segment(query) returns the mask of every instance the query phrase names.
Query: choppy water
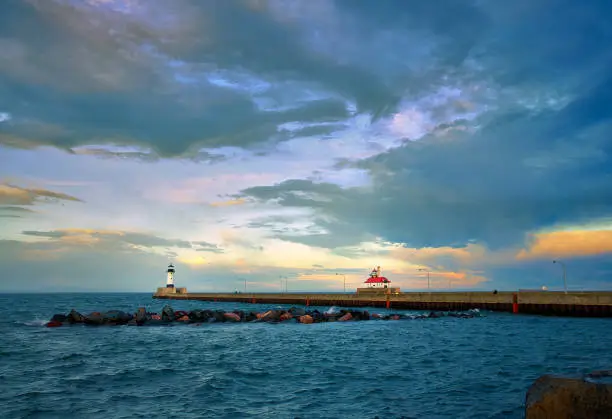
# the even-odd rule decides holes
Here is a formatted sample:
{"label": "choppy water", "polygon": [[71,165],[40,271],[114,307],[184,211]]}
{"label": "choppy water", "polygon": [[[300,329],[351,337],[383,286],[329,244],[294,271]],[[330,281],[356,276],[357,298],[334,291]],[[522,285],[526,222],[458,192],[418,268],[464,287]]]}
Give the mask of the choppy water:
{"label": "choppy water", "polygon": [[[446,318],[408,321],[328,323],[310,325],[290,324],[209,324],[198,327],[185,325],[169,327],[65,327],[49,329],[42,326],[56,312],[119,309],[132,312],[140,305],[159,311],[165,302],[152,300],[150,294],[45,294],[37,295],[0,295],[0,416],[4,418],[205,418],[403,418],[522,418],[525,391],[534,379],[545,373],[582,373],[612,367],[611,320],[555,318],[489,313],[483,318],[466,319]],[[255,305],[185,302],[173,302],[174,309],[204,308],[253,309]]]}

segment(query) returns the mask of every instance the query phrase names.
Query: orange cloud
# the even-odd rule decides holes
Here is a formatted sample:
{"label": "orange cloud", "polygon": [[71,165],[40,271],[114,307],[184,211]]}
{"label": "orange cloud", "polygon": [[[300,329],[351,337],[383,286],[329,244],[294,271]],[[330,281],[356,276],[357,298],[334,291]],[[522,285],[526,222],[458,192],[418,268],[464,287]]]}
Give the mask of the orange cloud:
{"label": "orange cloud", "polygon": [[574,230],[572,231],[563,231],[535,234],[532,242],[527,249],[521,250],[516,256],[516,260],[542,259],[546,258],[591,256],[612,253],[612,230]]}
{"label": "orange cloud", "polygon": [[246,200],[242,198],[237,198],[239,199],[235,199],[226,201],[219,201],[210,203],[211,206],[216,207],[224,207],[229,206],[242,205],[246,203]]}
{"label": "orange cloud", "polygon": [[248,262],[244,258],[240,258],[236,260],[235,263],[236,266],[243,267],[248,266]]}
{"label": "orange cloud", "polygon": [[435,276],[439,278],[444,280],[449,281],[452,286],[458,286],[465,287],[474,286],[486,281],[489,280],[485,277],[472,272],[454,272],[450,271],[448,272],[437,272]]}
{"label": "orange cloud", "polygon": [[[471,271],[430,271],[430,284],[432,289],[444,289],[461,287],[462,288],[475,286],[489,280],[486,277],[481,275],[477,272]],[[404,283],[403,287],[412,288],[410,287],[423,288],[427,287],[427,272],[422,272],[417,275],[415,274],[410,274],[409,279],[402,281]]]}
{"label": "orange cloud", "polygon": [[447,247],[406,248],[402,247],[393,249],[390,253],[392,257],[402,260],[406,260],[412,263],[419,264],[424,264],[435,263],[437,259],[444,257],[449,257],[454,259],[459,262],[466,263],[479,261],[485,258],[489,252],[484,246],[475,244],[468,244],[464,247],[459,248]]}
{"label": "orange cloud", "polygon": [[59,241],[67,244],[74,245],[91,245],[99,243],[101,240],[101,238],[92,236],[88,234],[71,234],[59,238]]}
{"label": "orange cloud", "polygon": [[82,202],[80,199],[63,193],[36,188],[31,189],[14,186],[6,184],[0,184],[0,205],[32,205],[41,200],[50,199],[70,201],[78,202]]}
{"label": "orange cloud", "polygon": [[176,259],[182,263],[188,265],[193,268],[201,267],[209,264],[208,260],[202,256],[198,255],[194,256],[180,256]]}

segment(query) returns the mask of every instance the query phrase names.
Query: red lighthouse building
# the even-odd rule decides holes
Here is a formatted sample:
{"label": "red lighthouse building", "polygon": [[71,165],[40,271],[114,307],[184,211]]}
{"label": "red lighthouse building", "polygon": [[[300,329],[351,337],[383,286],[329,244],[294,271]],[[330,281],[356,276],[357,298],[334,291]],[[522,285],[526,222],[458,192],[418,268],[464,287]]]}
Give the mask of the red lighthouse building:
{"label": "red lighthouse building", "polygon": [[377,268],[373,269],[371,273],[369,278],[364,282],[367,288],[388,288],[391,282],[390,280],[385,277],[381,276],[381,269],[378,265]]}
{"label": "red lighthouse building", "polygon": [[375,293],[399,293],[401,289],[397,288],[391,288],[391,281],[387,278],[381,275],[381,267],[377,266],[376,268],[372,270],[368,278],[364,281],[365,287],[356,289],[358,294],[366,293],[370,294]]}

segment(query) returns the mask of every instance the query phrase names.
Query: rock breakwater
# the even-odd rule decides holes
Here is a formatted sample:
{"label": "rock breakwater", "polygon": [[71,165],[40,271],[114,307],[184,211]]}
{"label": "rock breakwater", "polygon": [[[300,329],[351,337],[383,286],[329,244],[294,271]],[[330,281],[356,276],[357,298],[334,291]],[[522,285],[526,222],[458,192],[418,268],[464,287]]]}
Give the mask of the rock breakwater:
{"label": "rock breakwater", "polygon": [[144,308],[140,308],[133,314],[118,310],[111,310],[103,312],[94,312],[87,314],[82,314],[73,309],[68,314],[55,314],[45,326],[50,327],[57,327],[77,324],[94,326],[131,325],[137,326],[150,325],[189,324],[217,323],[260,322],[274,323],[291,322],[305,324],[328,322],[365,321],[376,320],[413,320],[446,317],[471,318],[481,316],[480,310],[475,309],[459,312],[430,312],[426,314],[386,313],[385,314],[371,313],[367,311],[331,308],[327,311],[309,310],[298,307],[293,307],[287,310],[269,310],[261,312],[238,310],[232,311],[196,309],[190,311],[174,310],[170,305],[166,305],[160,312],[149,312]]}

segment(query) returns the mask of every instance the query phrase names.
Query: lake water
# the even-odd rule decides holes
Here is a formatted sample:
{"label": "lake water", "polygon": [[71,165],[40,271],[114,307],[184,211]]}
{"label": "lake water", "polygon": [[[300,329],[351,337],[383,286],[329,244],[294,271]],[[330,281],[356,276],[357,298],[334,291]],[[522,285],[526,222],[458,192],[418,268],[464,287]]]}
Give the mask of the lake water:
{"label": "lake water", "polygon": [[[612,320],[603,319],[542,317],[484,312],[485,317],[468,319],[448,318],[416,320],[325,323],[311,325],[258,323],[186,325],[166,327],[42,327],[54,313],[67,313],[72,307],[83,313],[115,309],[133,312],[141,305],[158,312],[168,302],[152,299],[150,294],[46,294],[0,295],[0,410],[2,418],[257,418],[470,418],[522,418],[525,392],[534,379],[545,373],[576,374],[612,367]],[[279,306],[179,301],[170,303],[176,309],[209,308],[259,310]]]}

